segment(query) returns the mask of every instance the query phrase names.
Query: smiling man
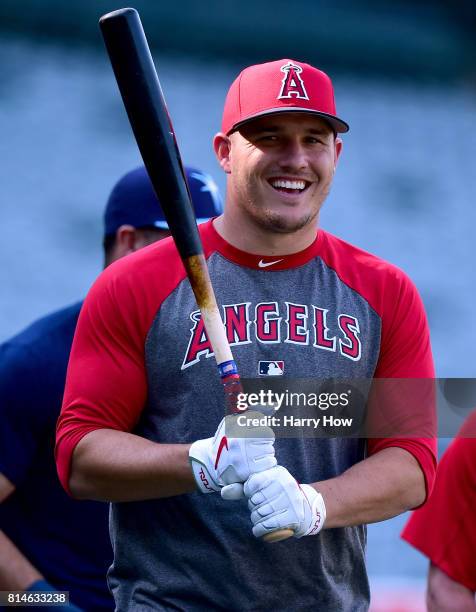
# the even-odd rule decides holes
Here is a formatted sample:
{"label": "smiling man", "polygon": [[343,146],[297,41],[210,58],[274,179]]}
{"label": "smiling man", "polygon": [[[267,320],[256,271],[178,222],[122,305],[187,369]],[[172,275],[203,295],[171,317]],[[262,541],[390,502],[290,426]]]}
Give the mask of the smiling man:
{"label": "smiling man", "polygon": [[[301,112],[259,117],[230,134],[219,133],[215,139],[215,149],[223,169],[234,177],[229,181],[228,194],[229,200],[234,202],[222,226],[222,232],[226,232],[225,226],[236,227],[235,222],[244,228],[245,236],[257,228],[263,231],[263,240],[273,244],[277,239],[281,255],[295,251],[300,245],[309,246],[317,236],[315,226],[319,211],[329,191],[342,144],[325,120]],[[289,243],[288,249],[283,247],[285,243]],[[288,234],[287,240],[282,236]]]}
{"label": "smiling man", "polygon": [[[93,287],[82,310],[73,347],[57,439],[57,465],[62,483],[75,497],[112,500],[111,531],[115,557],[108,579],[119,610],[367,610],[370,592],[365,568],[365,523],[383,520],[424,503],[435,476],[435,444],[429,438],[312,438],[299,435],[274,442],[274,433],[265,425],[257,439],[224,436],[224,398],[198,308],[173,242],[166,240],[109,267]],[[225,214],[200,227],[206,258],[239,371],[244,377],[283,376],[290,378],[431,378],[434,374],[426,317],[416,289],[402,271],[318,228],[319,212],[329,192],[342,147],[339,135],[349,128],[336,114],[332,83],[325,73],[307,64],[286,59],[246,68],[234,82],[226,99],[221,132],[213,139],[217,158],[228,179]],[[279,529],[290,529],[295,536],[274,546],[258,539]],[[249,499],[232,502],[241,493]]]}

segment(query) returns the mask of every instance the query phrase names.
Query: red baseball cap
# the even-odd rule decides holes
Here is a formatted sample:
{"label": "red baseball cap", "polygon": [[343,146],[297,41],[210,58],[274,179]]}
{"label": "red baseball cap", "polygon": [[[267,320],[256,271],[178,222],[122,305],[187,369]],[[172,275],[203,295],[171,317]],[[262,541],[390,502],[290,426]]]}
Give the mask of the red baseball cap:
{"label": "red baseball cap", "polygon": [[317,115],[326,120],[336,132],[343,133],[349,130],[348,124],[336,116],[336,112],[332,82],[327,74],[308,64],[288,59],[275,61],[251,66],[244,69],[235,80],[229,89],[225,103],[222,122],[222,131],[227,134],[231,133],[248,121],[269,114],[287,112],[305,112]]}

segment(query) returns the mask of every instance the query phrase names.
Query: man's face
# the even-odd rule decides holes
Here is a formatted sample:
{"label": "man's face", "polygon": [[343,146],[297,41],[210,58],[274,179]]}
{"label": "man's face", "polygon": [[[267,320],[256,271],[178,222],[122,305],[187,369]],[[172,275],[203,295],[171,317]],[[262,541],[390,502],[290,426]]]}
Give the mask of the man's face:
{"label": "man's face", "polygon": [[228,206],[238,207],[237,213],[246,215],[262,228],[277,233],[292,233],[316,221],[320,209],[329,192],[335,168],[342,144],[325,121],[317,117],[304,113],[283,113],[260,118],[244,125],[240,130],[230,135],[227,158],[220,161],[228,175]]}

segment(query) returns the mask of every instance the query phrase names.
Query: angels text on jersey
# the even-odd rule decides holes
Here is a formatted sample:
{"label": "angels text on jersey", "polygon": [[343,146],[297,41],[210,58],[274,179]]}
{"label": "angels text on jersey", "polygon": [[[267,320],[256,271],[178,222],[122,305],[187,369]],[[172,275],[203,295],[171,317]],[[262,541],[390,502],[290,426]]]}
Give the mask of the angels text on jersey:
{"label": "angels text on jersey", "polygon": [[[230,346],[234,346],[258,342],[264,344],[275,344],[286,343],[305,346],[311,345],[318,350],[331,351],[353,361],[359,361],[362,353],[359,322],[356,317],[346,313],[333,313],[328,309],[312,305],[299,304],[285,301],[281,306],[276,302],[261,302],[253,306],[250,301],[237,304],[223,305],[222,309],[225,328]],[[209,357],[213,355],[199,309],[190,314],[191,323],[189,341],[181,368],[182,370],[199,362],[201,358]]]}

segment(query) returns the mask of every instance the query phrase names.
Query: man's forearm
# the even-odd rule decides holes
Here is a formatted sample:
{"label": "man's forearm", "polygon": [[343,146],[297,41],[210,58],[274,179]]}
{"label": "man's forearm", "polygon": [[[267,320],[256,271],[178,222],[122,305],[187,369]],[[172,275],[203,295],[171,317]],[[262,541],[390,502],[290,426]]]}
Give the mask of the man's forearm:
{"label": "man's forearm", "polygon": [[326,504],[327,514],[325,528],[341,527],[381,521],[392,517],[421,504],[425,498],[425,485],[423,473],[416,459],[404,449],[393,447],[387,448],[356,464],[340,476],[312,484],[322,495]]}
{"label": "man's forearm", "polygon": [[0,590],[24,590],[38,580],[42,579],[42,576],[23,554],[18,549],[12,541],[0,530]]}
{"label": "man's forearm", "polygon": [[73,454],[71,473],[69,483],[72,494],[79,499],[90,499],[102,501],[133,501],[173,496],[194,491],[196,486],[188,458],[189,444],[159,444],[130,433],[107,429],[91,431],[78,444]]}

